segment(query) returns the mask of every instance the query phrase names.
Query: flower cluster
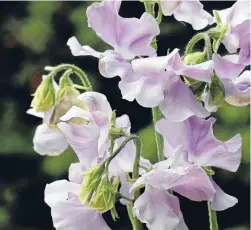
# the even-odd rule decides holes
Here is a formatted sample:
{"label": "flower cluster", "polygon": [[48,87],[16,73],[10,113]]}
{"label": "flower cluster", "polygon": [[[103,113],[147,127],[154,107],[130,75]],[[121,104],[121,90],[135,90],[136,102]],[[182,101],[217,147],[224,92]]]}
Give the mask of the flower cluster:
{"label": "flower cluster", "polygon": [[[223,192],[213,179],[214,167],[236,172],[240,164],[242,140],[239,134],[224,143],[213,135],[213,126],[217,119],[207,117],[226,102],[236,106],[244,106],[250,104],[250,71],[245,69],[250,63],[250,1],[237,1],[231,8],[214,12],[214,16],[205,11],[202,4],[197,0],[191,1],[143,1],[146,11],[140,18],[124,18],[119,15],[121,0],[104,0],[99,3],[92,3],[86,11],[89,25],[103,41],[113,47],[103,52],[99,52],[86,45],[82,46],[74,36],[66,42],[74,56],[92,56],[98,58],[98,67],[101,75],[107,78],[120,77],[119,86],[123,99],[130,101],[136,100],[143,107],[151,108],[160,115],[161,119],[154,118],[159,163],[152,164],[141,156],[141,143],[139,137],[130,133],[130,120],[126,114],[118,118],[103,94],[93,92],[89,81],[85,73],[75,66],[69,64],[46,68],[49,73],[43,77],[43,81],[37,90],[28,113],[43,118],[43,124],[38,126],[33,140],[35,151],[42,155],[58,156],[68,148],[72,148],[80,161],[71,165],[69,169],[69,180],[60,180],[47,185],[45,189],[45,202],[50,206],[54,227],[59,230],[110,230],[101,214],[110,210],[113,219],[119,218],[116,209],[116,201],[126,205],[134,230],[140,230],[143,222],[151,230],[188,230],[181,211],[178,197],[172,194],[173,191],[193,201],[208,201],[209,210],[222,211],[235,205],[239,200]],[[184,55],[180,55],[178,48],[164,56],[157,56],[157,47],[156,38],[160,33],[159,25],[163,15],[174,16],[176,20],[188,23],[196,30],[200,30],[210,25],[214,25],[207,31],[196,34],[188,43]],[[203,51],[195,52],[194,47],[202,39],[205,44]],[[222,43],[230,54],[222,56],[217,52]],[[74,84],[70,77],[74,74],[80,78],[82,85]],[[59,82],[55,83],[54,76],[64,70]],[[155,10],[155,4],[159,4],[157,16]]]}

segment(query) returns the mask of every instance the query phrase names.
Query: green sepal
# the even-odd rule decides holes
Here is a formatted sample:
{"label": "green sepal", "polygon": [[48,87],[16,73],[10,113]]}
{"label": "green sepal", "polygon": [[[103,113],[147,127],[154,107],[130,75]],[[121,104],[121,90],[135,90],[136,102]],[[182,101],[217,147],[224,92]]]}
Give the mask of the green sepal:
{"label": "green sepal", "polygon": [[34,94],[34,97],[31,103],[31,107],[33,107],[34,108],[36,112],[46,112],[50,110],[53,106],[55,102],[55,93],[53,83],[53,77],[51,76],[47,76],[41,83]]}
{"label": "green sepal", "polygon": [[89,206],[94,209],[101,212],[105,212],[112,209],[114,207],[116,200],[116,194],[111,183],[106,175],[105,175],[101,178],[101,182],[99,178],[98,184],[99,183],[97,188],[94,194],[89,202]]}
{"label": "green sepal", "polygon": [[113,220],[116,221],[117,221],[118,218],[119,220],[119,216],[117,211],[115,207],[115,206],[109,211],[111,211],[111,215]]}
{"label": "green sepal", "polygon": [[100,184],[100,181],[103,176],[105,169],[105,165],[103,164],[99,164],[85,171],[84,172],[84,179],[80,187],[79,198],[79,199],[83,204],[88,205],[94,193],[97,189]]}
{"label": "green sepal", "polygon": [[212,167],[203,167],[203,168],[205,171],[207,175],[212,176],[216,173],[210,168]]}
{"label": "green sepal", "polygon": [[216,74],[214,74],[212,78],[212,79],[211,83],[209,87],[209,105],[214,106],[220,107],[224,104],[225,94],[225,90],[224,86],[222,82]]}

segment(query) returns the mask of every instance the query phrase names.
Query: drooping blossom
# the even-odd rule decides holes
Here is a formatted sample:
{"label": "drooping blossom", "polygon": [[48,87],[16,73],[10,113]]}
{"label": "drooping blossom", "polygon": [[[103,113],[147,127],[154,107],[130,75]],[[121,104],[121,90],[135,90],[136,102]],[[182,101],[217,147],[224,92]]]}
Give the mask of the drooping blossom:
{"label": "drooping blossom", "polygon": [[67,44],[70,48],[73,55],[76,56],[83,56],[90,55],[99,58],[99,69],[101,74],[105,77],[110,78],[118,76],[129,81],[132,76],[133,78],[131,66],[129,62],[131,60],[137,56],[152,56],[156,55],[156,51],[151,46],[152,39],[160,33],[159,27],[157,22],[150,14],[146,13],[143,14],[140,19],[134,18],[124,18],[119,15],[119,11],[121,3],[121,0],[105,0],[100,3],[94,3],[88,7],[87,12],[88,24],[96,33],[99,37],[113,48],[103,52],[98,52],[87,46],[81,46],[77,39],[73,37],[68,40]]}
{"label": "drooping blossom", "polygon": [[60,180],[46,185],[45,192],[45,201],[51,209],[51,214],[53,221],[53,226],[58,230],[98,230],[96,229],[105,230],[109,230],[111,229],[106,223],[102,216],[102,213],[90,208],[82,203],[81,202],[78,197],[80,189],[81,184],[83,179],[83,170],[85,169],[80,163],[76,163],[71,165],[69,172],[69,181],[65,180]]}
{"label": "drooping blossom", "polygon": [[122,80],[119,85],[124,99],[131,101],[136,99],[139,104],[145,107],[154,107],[158,105],[163,115],[174,121],[181,121],[193,115],[200,117],[207,117],[209,114],[196,98],[192,92],[181,79],[180,74],[203,82],[210,82],[213,70],[211,61],[191,66],[185,65],[182,61],[177,49],[173,50],[174,51],[166,56],[158,57],[152,57],[141,59],[132,60],[132,65],[133,71],[137,74],[139,79],[129,83]]}
{"label": "drooping blossom", "polygon": [[[215,137],[213,133],[213,125],[216,121],[213,117],[206,120],[194,116],[182,122],[176,123],[169,120],[163,119],[157,122],[156,129],[164,138],[164,153],[166,157],[173,157],[177,159],[177,155],[172,154],[174,149],[182,145],[186,153],[180,155],[180,156],[176,162],[177,165],[182,164],[183,166],[188,165],[194,165],[198,167],[215,167],[224,169],[232,172],[236,172],[241,162],[241,152],[242,140],[240,135],[238,134],[226,142],[222,142]],[[212,185],[216,191],[214,197],[207,200],[211,201],[211,208],[218,211],[224,210],[235,205],[237,203],[237,199],[223,192],[215,182],[210,178]]]}
{"label": "drooping blossom", "polygon": [[213,17],[207,12],[203,9],[203,5],[197,0],[190,1],[182,0],[175,0],[171,1],[165,0],[160,0],[160,4],[161,8],[162,11],[165,16],[169,16],[173,15],[174,16],[176,20],[181,21],[187,22],[187,23],[191,24],[194,30],[200,30],[213,23]]}
{"label": "drooping blossom", "polygon": [[[132,190],[142,186],[143,184],[146,188],[144,193],[135,201],[133,209],[135,215],[141,222],[146,223],[149,230],[153,230],[157,229],[162,230],[169,229],[186,230],[188,229],[184,221],[180,207],[178,198],[167,191],[170,189],[194,201],[201,201],[213,199],[215,192],[215,190],[205,172],[202,168],[192,165],[184,167],[173,167],[171,166],[177,162],[168,160],[162,161],[154,165],[151,171],[142,175],[133,185]],[[184,149],[180,146],[173,151],[174,156],[175,155],[185,154]]]}
{"label": "drooping blossom", "polygon": [[[213,54],[212,60],[213,62],[215,72],[222,82],[224,86],[225,92],[225,98],[226,102],[235,106],[245,106],[250,104],[250,80],[251,78],[250,71],[247,70],[241,73],[244,69],[245,65],[239,63],[239,55],[227,55],[222,57],[218,54]],[[212,112],[217,110],[217,106],[213,106],[208,104],[209,96],[209,92],[203,95],[203,99],[205,103],[205,106],[208,111]]]}
{"label": "drooping blossom", "polygon": [[[34,108],[27,110],[28,115],[29,114],[43,119],[43,123],[37,127],[34,135],[33,142],[33,147],[35,151],[41,155],[57,156],[59,155],[67,149],[69,145],[65,137],[56,126],[51,125],[51,121],[50,121],[53,115],[55,106],[54,108],[53,106],[48,112],[36,112]],[[54,80],[53,83],[55,91],[57,91],[58,87],[57,83]],[[48,76],[43,75],[43,79],[44,79]]]}
{"label": "drooping blossom", "polygon": [[250,37],[248,36],[250,33],[250,22],[251,18],[250,13],[250,1],[246,0],[239,0],[231,7],[223,10],[217,11],[221,20],[222,25],[226,25],[227,26],[227,30],[223,38],[222,42],[230,53],[236,53],[236,52],[238,48],[245,49],[241,52],[249,52],[249,58],[250,56],[250,48],[246,46],[246,44],[250,44]]}

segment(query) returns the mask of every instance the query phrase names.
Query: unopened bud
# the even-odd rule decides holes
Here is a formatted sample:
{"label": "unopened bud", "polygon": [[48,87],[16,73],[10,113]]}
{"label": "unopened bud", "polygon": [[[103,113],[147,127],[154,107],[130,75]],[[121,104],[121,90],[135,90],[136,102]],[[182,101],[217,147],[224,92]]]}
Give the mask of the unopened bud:
{"label": "unopened bud", "polygon": [[34,108],[36,112],[46,112],[50,110],[54,104],[55,102],[55,93],[53,85],[53,79],[50,75],[43,80],[37,89],[34,95],[34,97],[31,103],[31,107],[33,107]]}
{"label": "unopened bud", "polygon": [[186,55],[184,59],[184,63],[190,65],[199,64],[205,61],[205,53],[203,52],[193,52],[195,53],[190,53]]}
{"label": "unopened bud", "polygon": [[97,189],[100,183],[100,181],[103,176],[105,170],[105,166],[99,164],[91,168],[84,172],[84,179],[82,183],[80,188],[79,199],[83,204],[88,205],[94,193]]}
{"label": "unopened bud", "polygon": [[92,198],[90,203],[90,207],[96,210],[101,212],[105,212],[109,210],[113,209],[114,206],[116,201],[116,195],[112,185],[106,175],[104,175],[99,183],[99,184],[95,193]]}
{"label": "unopened bud", "polygon": [[213,78],[212,76],[212,81],[209,87],[209,102],[208,100],[209,105],[214,106],[221,107],[223,105],[225,97],[225,89],[223,84],[217,75],[214,74]]}

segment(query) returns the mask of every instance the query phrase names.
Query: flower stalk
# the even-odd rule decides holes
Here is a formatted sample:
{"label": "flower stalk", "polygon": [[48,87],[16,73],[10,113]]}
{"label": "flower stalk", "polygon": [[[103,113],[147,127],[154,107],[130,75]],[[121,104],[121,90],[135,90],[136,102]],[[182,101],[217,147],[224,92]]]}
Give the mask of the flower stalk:
{"label": "flower stalk", "polygon": [[220,229],[218,227],[217,219],[217,215],[216,211],[215,211],[211,209],[211,205],[209,201],[208,203],[208,212],[209,218],[210,230],[216,230]]}

